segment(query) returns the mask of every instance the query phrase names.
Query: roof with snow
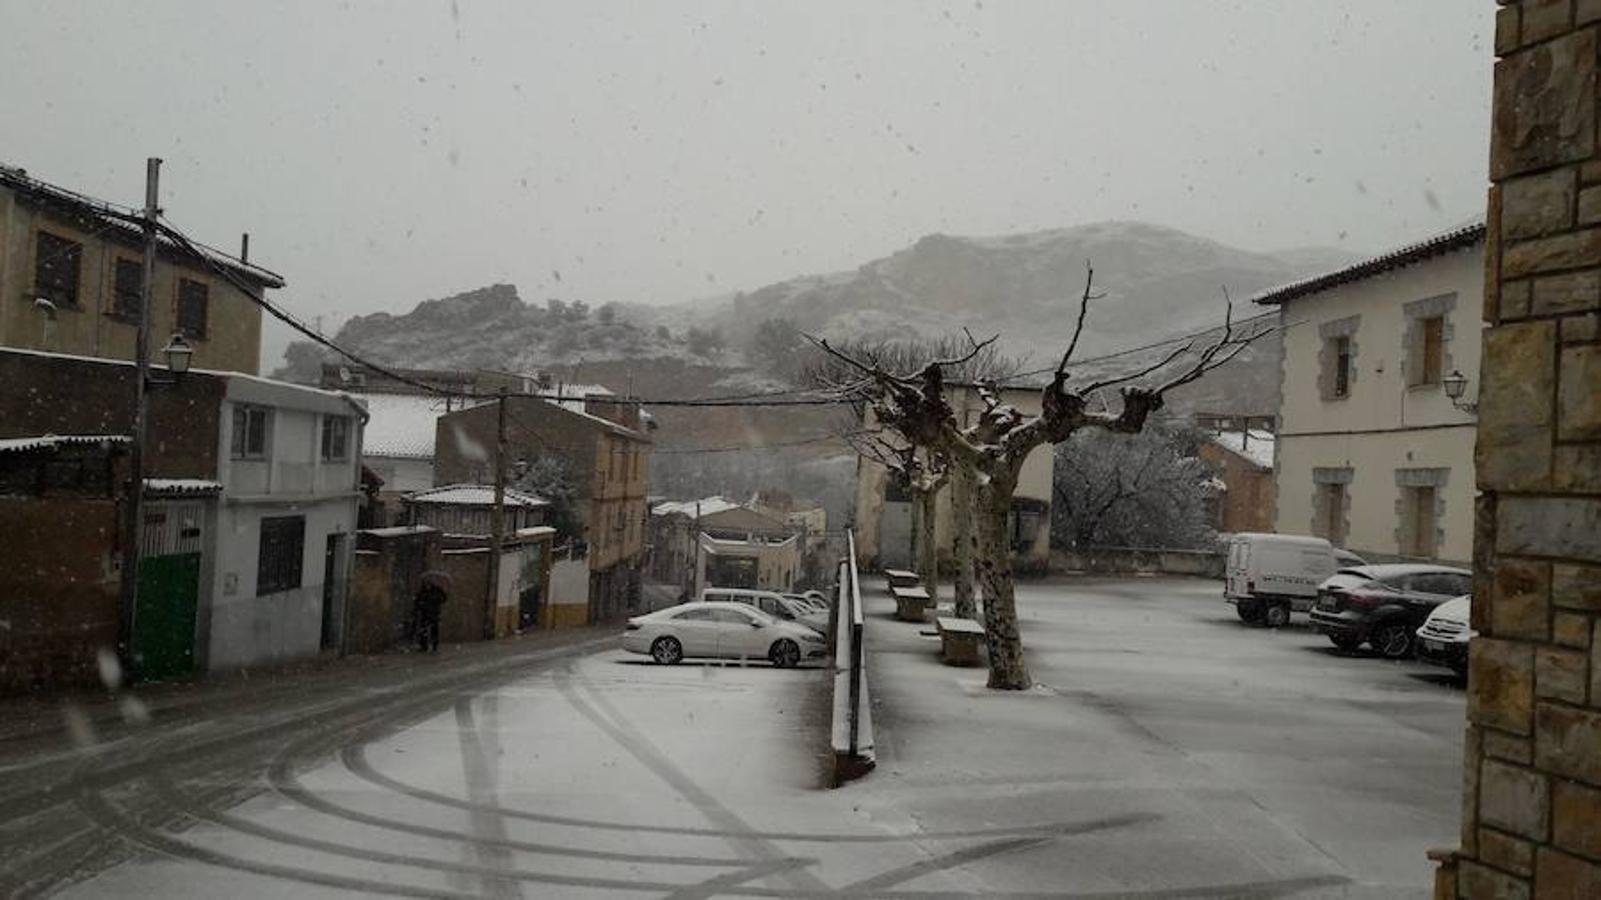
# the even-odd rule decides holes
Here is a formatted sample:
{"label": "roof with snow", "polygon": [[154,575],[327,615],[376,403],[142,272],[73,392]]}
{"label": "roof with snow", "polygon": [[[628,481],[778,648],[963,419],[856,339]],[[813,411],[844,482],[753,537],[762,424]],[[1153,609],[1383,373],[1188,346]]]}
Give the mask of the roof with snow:
{"label": "roof with snow", "polygon": [[1277,305],[1299,298],[1415,264],[1431,258],[1469,248],[1485,241],[1487,230],[1484,221],[1476,221],[1369,258],[1337,270],[1267,290],[1250,298],[1253,303],[1264,305]]}
{"label": "roof with snow", "polygon": [[1274,466],[1274,452],[1276,436],[1273,432],[1253,429],[1248,431],[1223,431],[1208,436],[1210,441],[1249,461],[1260,468],[1271,470]]}
{"label": "roof with snow", "polygon": [[435,451],[436,420],[447,411],[447,402],[452,410],[476,405],[476,401],[430,395],[373,393],[351,395],[366,408],[370,418],[363,430],[362,447],[363,455],[420,459],[432,459]]}
{"label": "roof with snow", "polygon": [[123,435],[52,435],[47,435],[0,439],[0,453],[26,452],[44,450],[53,450],[62,446],[82,446],[91,445],[130,444],[130,437]]}
{"label": "roof with snow", "polygon": [[221,493],[224,486],[221,482],[199,479],[146,478],[143,482],[145,493],[168,496],[206,496]]}
{"label": "roof with snow", "polygon": [[693,517],[699,515],[704,516],[739,508],[741,504],[720,496],[714,496],[697,500],[671,501],[658,504],[650,510],[653,515],[665,516],[678,514]]}
{"label": "roof with snow", "polygon": [[[493,485],[472,484],[454,484],[411,493],[402,498],[408,503],[445,504],[479,506],[492,506],[495,501],[495,490]],[[508,488],[504,490],[504,505],[510,507],[535,508],[549,506],[549,502],[530,493]]]}

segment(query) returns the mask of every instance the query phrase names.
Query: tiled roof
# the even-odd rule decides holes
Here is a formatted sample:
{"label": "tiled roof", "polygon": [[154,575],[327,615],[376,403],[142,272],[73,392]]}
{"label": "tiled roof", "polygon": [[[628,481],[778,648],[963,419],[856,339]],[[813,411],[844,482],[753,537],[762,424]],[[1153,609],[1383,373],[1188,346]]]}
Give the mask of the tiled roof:
{"label": "tiled roof", "polygon": [[1358,262],[1335,271],[1304,279],[1264,291],[1250,298],[1251,302],[1263,305],[1275,305],[1414,264],[1433,257],[1468,248],[1486,239],[1486,224],[1480,220]]}
{"label": "tiled roof", "polygon": [[130,444],[130,437],[123,435],[43,435],[38,436],[4,439],[0,439],[0,453],[17,452],[24,452],[54,448],[62,446],[74,446],[108,444]]}
{"label": "tiled roof", "polygon": [[[446,413],[447,398],[441,396],[406,394],[371,393],[351,395],[368,410],[369,419],[362,432],[363,455],[422,459],[433,459],[437,419]],[[453,409],[472,404],[458,398],[450,402]]]}
{"label": "tiled roof", "polygon": [[[403,497],[406,503],[420,503],[486,506],[494,504],[494,489],[493,485],[467,484],[456,484],[415,492]],[[507,488],[504,492],[504,506],[533,508],[548,506],[548,501],[529,493]]]}
{"label": "tiled roof", "polygon": [[200,479],[176,479],[146,478],[144,482],[145,494],[188,496],[210,495],[220,493],[224,486],[219,482]]}
{"label": "tiled roof", "polygon": [[719,496],[715,496],[698,500],[661,502],[651,509],[652,515],[665,516],[677,514],[693,517],[697,515],[705,516],[733,509],[741,508],[741,504]]}

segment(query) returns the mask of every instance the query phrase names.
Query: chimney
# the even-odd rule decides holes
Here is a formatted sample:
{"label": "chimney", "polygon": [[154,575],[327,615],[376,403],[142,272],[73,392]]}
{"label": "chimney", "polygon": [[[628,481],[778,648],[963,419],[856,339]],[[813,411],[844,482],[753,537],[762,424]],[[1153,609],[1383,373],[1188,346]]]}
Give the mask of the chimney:
{"label": "chimney", "polygon": [[239,256],[240,262],[249,263],[249,241],[250,237],[248,233],[242,233],[241,240],[241,247]]}

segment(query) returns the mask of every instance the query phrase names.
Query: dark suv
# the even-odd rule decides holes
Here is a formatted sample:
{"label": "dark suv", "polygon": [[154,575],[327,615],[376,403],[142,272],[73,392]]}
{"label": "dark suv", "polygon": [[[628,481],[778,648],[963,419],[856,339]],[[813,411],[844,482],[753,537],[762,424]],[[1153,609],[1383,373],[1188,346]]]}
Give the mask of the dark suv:
{"label": "dark suv", "polygon": [[1310,613],[1312,627],[1328,636],[1337,648],[1349,652],[1366,642],[1386,658],[1401,659],[1412,654],[1415,633],[1435,607],[1448,600],[1470,592],[1472,576],[1466,569],[1424,564],[1380,564],[1342,568],[1319,586],[1318,598]]}

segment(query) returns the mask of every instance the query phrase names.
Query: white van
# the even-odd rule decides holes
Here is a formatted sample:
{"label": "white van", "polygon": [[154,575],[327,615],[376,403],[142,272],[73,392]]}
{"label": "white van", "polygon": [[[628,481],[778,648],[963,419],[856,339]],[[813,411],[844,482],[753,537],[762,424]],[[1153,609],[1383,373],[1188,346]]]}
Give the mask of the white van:
{"label": "white van", "polygon": [[1365,564],[1364,560],[1322,538],[1264,533],[1237,533],[1229,540],[1224,592],[1225,599],[1236,606],[1239,617],[1249,624],[1279,627],[1288,623],[1292,611],[1308,612],[1316,600],[1319,585],[1339,568]]}

